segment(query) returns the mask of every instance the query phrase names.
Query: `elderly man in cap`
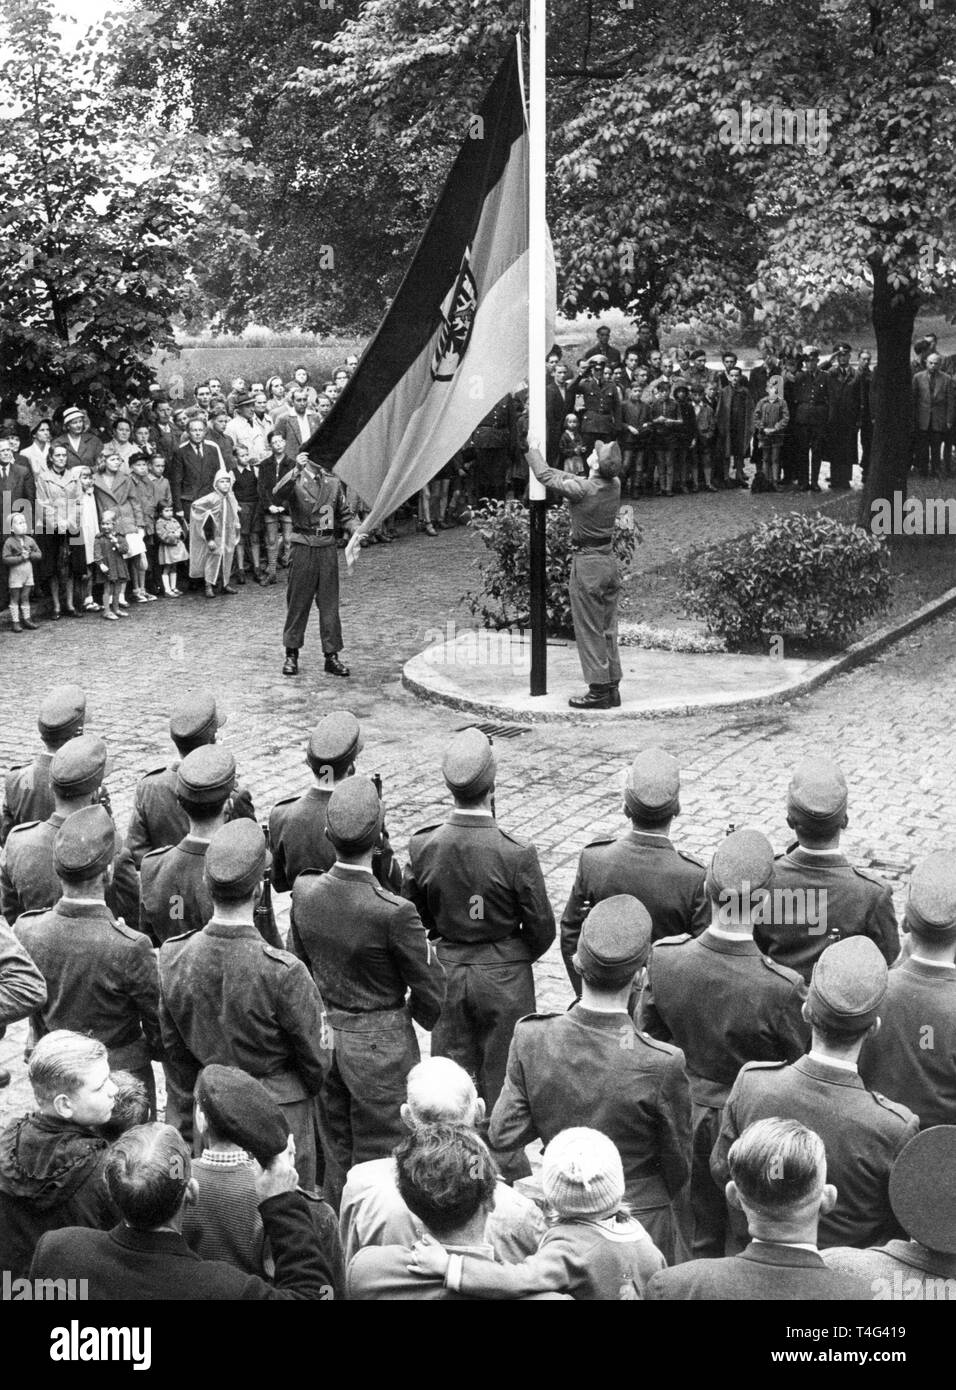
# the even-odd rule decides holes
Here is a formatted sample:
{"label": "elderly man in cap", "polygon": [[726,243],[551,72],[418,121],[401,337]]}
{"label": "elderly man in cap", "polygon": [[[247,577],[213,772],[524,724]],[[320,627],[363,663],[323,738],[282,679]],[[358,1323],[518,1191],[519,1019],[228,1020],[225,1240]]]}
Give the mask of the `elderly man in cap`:
{"label": "elderly man in cap", "polygon": [[888,1202],[889,1174],[896,1156],[919,1129],[918,1117],[903,1105],[867,1089],[858,1071],[858,1058],[866,1037],[880,1028],[879,1011],[887,990],[887,966],[875,945],[866,938],[854,937],[828,946],[815,965],[804,1015],[813,1028],[810,1052],[792,1063],[755,1060],[743,1066],[728,1098],[710,1163],[714,1180],[720,1187],[728,1180],[727,1154],[734,1139],[756,1120],[780,1114],[796,1119],[818,1132],[826,1147],[828,1171],[839,1192],[837,1202],[821,1219],[820,1245],[870,1246],[898,1232]]}
{"label": "elderly man in cap", "polygon": [[580,995],[580,977],[573,964],[582,923],[590,907],[608,897],[623,893],[636,897],[647,907],[653,923],[652,940],[688,933],[697,937],[711,921],[710,901],[705,888],[706,867],[692,854],[677,849],[668,837],[673,818],[680,813],[680,777],[678,761],[661,747],[649,747],[636,756],[625,779],[624,810],[631,828],[620,837],[595,840],[582,849],[575,879],[561,922],[561,951],[573,989]]}
{"label": "elderly man in cap", "polygon": [[817,1248],[819,1225],[838,1197],[829,1177],[827,1154],[820,1136],[791,1118],[774,1116],[752,1124],[736,1141],[729,1152],[727,1200],[749,1230],[750,1242],[738,1255],[692,1261],[653,1275],[644,1293],[647,1301],[856,1301],[869,1296],[864,1281],[831,1269]]}
{"label": "elderly man in cap", "polygon": [[55,687],[44,698],[39,708],[37,724],[43,748],[30,763],[15,766],[8,773],[5,780],[2,812],[0,816],[0,847],[4,844],[12,827],[21,823],[45,820],[55,808],[50,779],[50,768],[54,753],[65,743],[83,732],[86,714],[86,695],[78,685],[70,683]]}
{"label": "elderly man in cap", "polygon": [[773,865],[772,847],[761,833],[744,829],[730,835],[717,847],[706,879],[712,914],[711,925],[696,939],[687,934],[660,940],[653,947],[640,1003],[640,1023],[652,1036],[676,1043],[685,1054],[693,1104],[693,1169],[690,1193],[694,1224],[693,1255],[698,1258],[721,1253],[724,1240],[724,1209],[722,1196],[711,1180],[708,1160],[718,1132],[722,1110],[742,1064],[753,1059],[793,1062],[804,1053],[809,1031],[801,1012],[807,992],[799,975],[762,955],[753,939],[754,922],[765,911]]}
{"label": "elderly man in cap", "polygon": [[[0,857],[0,910],[12,926],[22,912],[50,908],[60,895],[60,886],[54,862],[54,840],[59,829],[74,812],[100,802],[103,778],[109,762],[105,741],[93,735],[82,734],[70,740],[57,751],[50,766],[50,778],[54,801],[52,813],[43,821],[14,826]],[[114,914],[135,926],[139,902],[139,878],[130,855],[117,834],[106,900]]]}
{"label": "elderly man in cap", "polygon": [[[296,1165],[303,1188],[315,1190],[316,1160],[314,1103],[331,1063],[332,1035],[321,996],[305,965],[292,954],[265,943],[255,925],[254,912],[271,858],[259,826],[241,819],[216,831],[205,856],[205,878],[213,900],[213,916],[201,931],[171,938],[160,947],[160,1021],[170,1070],[180,1092],[191,1095],[201,1067],[214,1063],[237,1066],[258,1078],[281,1107],[295,1140]],[[183,1116],[179,1124],[184,1133],[191,1128],[191,1117]]]}
{"label": "elderly man in cap", "polygon": [[96,433],[87,428],[86,412],[74,405],[65,409],[62,416],[64,432],[52,441],[52,446],[65,446],[68,454],[68,465],[71,469],[82,466],[95,467],[103,448],[103,442]]}
{"label": "elderly man in cap", "polygon": [[834,941],[860,934],[873,940],[889,965],[899,953],[899,936],[890,887],[879,875],[852,865],[840,850],[841,832],[847,825],[848,787],[841,768],[829,758],[810,755],[795,768],[788,790],[787,821],[798,841],[774,860],[771,911],[753,933],[760,949],[780,963],[799,972],[808,983],[815,962],[826,947]]}
{"label": "elderly man in cap", "polygon": [[[205,691],[186,696],[172,711],[169,722],[170,735],[178,754],[176,760],[148,772],[137,785],[127,836],[127,845],[138,866],[148,850],[178,844],[189,830],[188,817],[177,796],[177,771],[181,760],[195,749],[216,743],[218,730],[226,721],[226,715],[219,712],[214,697]],[[256,819],[250,792],[244,787],[236,786],[225,806],[225,820],[241,818]]]}
{"label": "elderly man in cap", "polygon": [[255,395],[243,394],[235,402],[235,412],[226,427],[225,432],[231,450],[240,445],[247,449],[250,460],[257,464],[269,454],[268,436],[272,428],[271,417],[260,418],[255,411]]}
{"label": "elderly man in cap", "polygon": [[617,637],[618,605],[621,582],[613,547],[614,533],[620,501],[622,458],[618,444],[597,442],[588,456],[588,477],[578,477],[548,467],[537,448],[530,448],[527,455],[530,467],[538,480],[569,500],[573,556],[569,592],[576,642],[588,693],[568,699],[570,707],[582,709],[606,709],[621,706],[620,683],[622,674]]}
{"label": "elderly man in cap", "polygon": [[31,1016],[37,1037],[60,1028],[86,1033],[102,1041],[108,1049],[111,1069],[129,1071],[144,1082],[152,1106],[156,1103],[151,1060],[163,1058],[158,1016],[158,977],[155,957],[145,936],[112,914],[105,894],[115,855],[116,832],[110,816],[102,806],[89,805],[66,818],[54,836],[53,861],[62,895],[48,911],[23,913],[16,923],[16,935],[43,975],[47,986],[47,1002]]}
{"label": "elderly man in cap", "polygon": [[889,1202],[897,1223],[910,1240],[894,1239],[879,1247],[863,1250],[846,1247],[830,1247],[822,1255],[828,1268],[866,1280],[871,1298],[879,1301],[952,1300],[956,1286],[956,1184],[952,1181],[956,1166],[956,1126],[937,1125],[914,1136],[896,1158],[889,1180]]}
{"label": "elderly man in cap", "polygon": [[445,822],[420,829],[410,838],[404,892],[417,906],[422,922],[437,941],[437,952],[447,974],[447,994],[441,1018],[432,1036],[432,1055],[450,1056],[475,1077],[479,1094],[490,1111],[504,1082],[510,1040],[517,1020],[536,1009],[532,963],[545,953],[555,939],[555,923],[535,847],[499,829],[492,806],[497,764],[490,742],[480,730],[473,727],[460,732],[448,743],[441,770],[455,801],[455,811]]}
{"label": "elderly man in cap", "polygon": [[686,1254],[679,1219],[680,1202],[690,1171],[690,1098],[682,1051],[639,1032],[627,1011],[628,999],[650,950],[652,923],[645,906],[629,895],[615,895],[594,906],[583,923],[574,963],[582,981],[582,1002],[566,1013],[528,1016],[517,1023],[509,1054],[506,1081],[491,1118],[489,1141],[502,1149],[516,1149],[539,1137],[545,1144],[567,1127],[582,1126],[598,1129],[616,1144],[624,1164],[626,1202],[669,1262]]}
{"label": "elderly man in cap", "polygon": [[[225,747],[205,744],[187,755],[176,769],[176,796],[188,820],[188,831],[177,844],[148,852],[141,862],[140,928],[158,946],[171,937],[201,929],[212,916],[213,903],[204,875],[204,860],[212,837],[225,823],[225,808],[235,784],[235,759]],[[251,822],[259,834],[259,827]]]}
{"label": "elderly man in cap", "polygon": [[[422,1234],[423,1227],[406,1205],[398,1189],[395,1159],[393,1155],[356,1164],[349,1172],[340,1203],[340,1228],[346,1264],[362,1247],[396,1245],[410,1247]],[[404,1128],[412,1131],[437,1124],[457,1125],[475,1132],[485,1119],[485,1108],[468,1073],[448,1057],[429,1057],[412,1068],[407,1079],[407,1098],[400,1108]],[[499,1260],[520,1261],[536,1251],[547,1226],[537,1205],[499,1177],[485,1235]]]}
{"label": "elderly man in cap", "polygon": [[911,949],[889,973],[887,993],[880,1010],[881,1028],[866,1038],[859,1061],[860,1074],[867,1088],[893,1097],[918,1113],[921,1129],[956,1123],[956,884],[956,861],[950,851],[937,851],[916,866],[911,876],[904,923]]}
{"label": "elderly man in cap", "polygon": [[421,1059],[413,1022],[430,1032],[440,1017],[445,991],[444,971],[428,941],[414,904],[383,889],[372,874],[372,854],[380,835],[383,813],[378,791],[367,778],[355,776],[340,783],[328,801],[326,834],[337,856],[328,872],[302,871],[292,889],[289,947],[309,966],[326,1006],[334,1037],[333,1063],[319,1102],[319,1123],[326,1163],[325,1193],[337,1209],[347,1172],[355,1163],[386,1156],[403,1133],[400,1113],[408,1072]]}

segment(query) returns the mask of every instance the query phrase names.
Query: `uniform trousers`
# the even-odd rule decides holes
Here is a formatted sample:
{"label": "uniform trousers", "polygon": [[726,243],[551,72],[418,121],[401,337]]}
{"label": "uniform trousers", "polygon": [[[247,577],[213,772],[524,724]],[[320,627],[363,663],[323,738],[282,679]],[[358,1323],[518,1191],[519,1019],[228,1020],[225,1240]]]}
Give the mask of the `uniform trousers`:
{"label": "uniform trousers", "polygon": [[607,552],[585,551],[573,555],[569,591],[570,603],[578,652],[585,681],[590,685],[606,685],[620,683],[622,672],[618,651],[618,603],[621,584],[617,561],[608,548]]}
{"label": "uniform trousers", "polygon": [[288,649],[301,650],[313,600],[319,610],[322,651],[327,655],[339,652],[344,646],[339,611],[339,587],[338,554],[335,543],[322,546],[293,544],[286,596],[287,610],[283,644]]}
{"label": "uniform trousers", "polygon": [[715,1183],[710,1170],[710,1156],[719,1134],[723,1110],[692,1102],[692,1164],[690,1194],[691,1214],[693,1230],[692,1243],[692,1259],[720,1258],[724,1253],[727,1215],[724,1193]]}

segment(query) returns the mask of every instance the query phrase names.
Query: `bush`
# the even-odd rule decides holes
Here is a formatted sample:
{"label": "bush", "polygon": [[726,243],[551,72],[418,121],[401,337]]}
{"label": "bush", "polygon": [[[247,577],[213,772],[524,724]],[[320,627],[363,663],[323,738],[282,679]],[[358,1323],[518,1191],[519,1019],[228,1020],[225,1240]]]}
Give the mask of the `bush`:
{"label": "bush", "polygon": [[[473,513],[469,525],[476,530],[492,554],[491,560],[478,565],[481,581],[479,592],[465,595],[471,613],[480,617],[484,626],[495,629],[530,626],[529,577],[530,511],[519,502],[490,502]],[[570,514],[566,504],[548,508],[546,531],[547,561],[546,584],[547,626],[548,636],[574,636],[568,589],[571,566]],[[619,513],[614,535],[613,548],[623,573],[629,568],[634,549],[642,535],[630,508],[624,507]]]}
{"label": "bush", "polygon": [[749,534],[695,554],[682,566],[679,583],[686,612],[704,620],[709,630],[723,636],[732,648],[767,642],[772,635],[802,636],[812,645],[846,647],[865,620],[887,608],[892,590],[885,542],[860,529],[819,514],[793,513],[772,518]]}

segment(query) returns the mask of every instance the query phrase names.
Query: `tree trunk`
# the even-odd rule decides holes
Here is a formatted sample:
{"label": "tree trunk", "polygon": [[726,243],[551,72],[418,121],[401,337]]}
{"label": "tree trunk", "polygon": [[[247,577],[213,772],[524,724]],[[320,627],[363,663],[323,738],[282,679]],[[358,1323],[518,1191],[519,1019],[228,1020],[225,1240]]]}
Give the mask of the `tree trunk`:
{"label": "tree trunk", "polygon": [[876,336],[876,363],[872,388],[873,441],[870,465],[863,489],[857,524],[869,530],[874,497],[892,500],[894,491],[901,491],[905,500],[911,457],[913,421],[911,347],[919,298],[914,290],[895,290],[889,284],[886,266],[880,261],[872,261],[873,282],[872,318]]}

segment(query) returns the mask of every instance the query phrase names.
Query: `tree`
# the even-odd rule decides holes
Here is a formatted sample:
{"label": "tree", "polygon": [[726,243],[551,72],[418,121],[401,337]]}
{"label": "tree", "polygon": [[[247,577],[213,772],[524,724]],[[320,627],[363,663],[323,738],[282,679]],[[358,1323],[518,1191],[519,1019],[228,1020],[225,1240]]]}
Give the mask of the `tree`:
{"label": "tree", "polygon": [[51,0],[0,0],[0,41],[5,58],[0,72],[0,109],[5,113],[0,157],[0,392],[36,403],[76,402],[98,414],[106,398],[144,389],[150,379],[148,358],[157,347],[173,348],[172,319],[188,311],[195,292],[190,269],[190,238],[204,227],[203,202],[215,203],[212,160],[220,151],[197,137],[172,137],[166,129],[144,121],[142,110],[118,98],[114,89],[116,19],[68,46],[56,25]]}

